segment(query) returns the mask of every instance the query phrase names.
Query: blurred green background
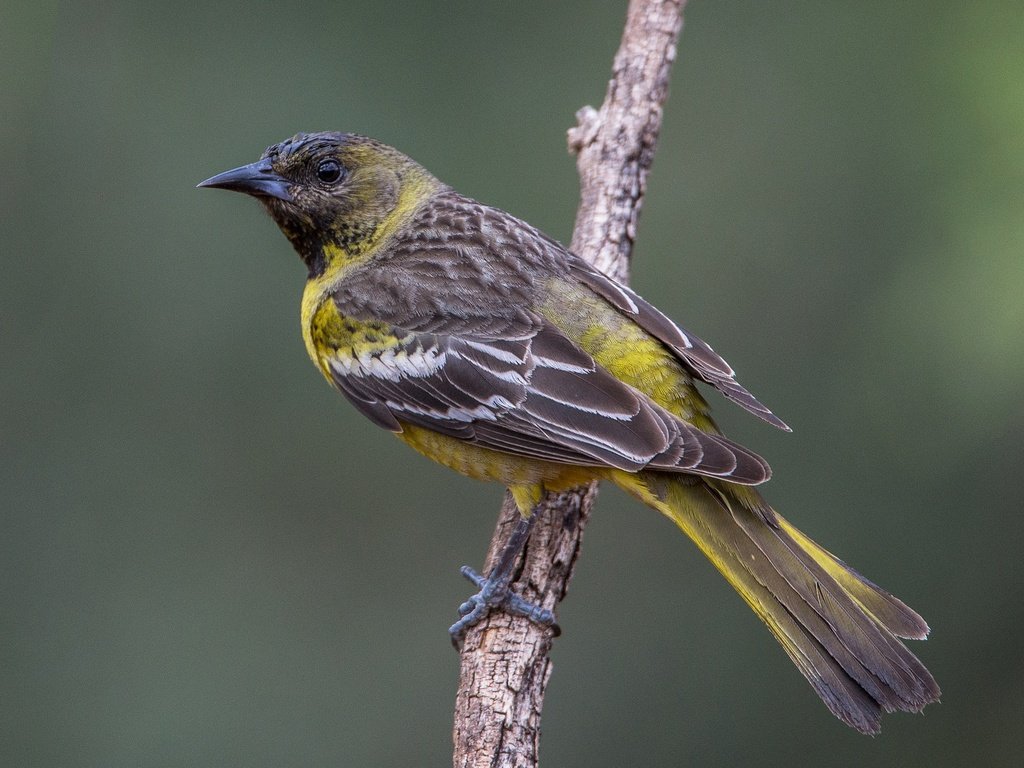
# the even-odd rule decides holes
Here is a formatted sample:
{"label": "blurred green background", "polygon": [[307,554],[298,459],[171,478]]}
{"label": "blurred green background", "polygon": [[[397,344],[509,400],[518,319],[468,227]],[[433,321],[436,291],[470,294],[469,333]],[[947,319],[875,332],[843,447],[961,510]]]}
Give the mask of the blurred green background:
{"label": "blurred green background", "polygon": [[[567,242],[578,192],[564,136],[577,108],[601,101],[624,16],[624,2],[205,3],[5,1],[0,13],[0,138],[3,142],[0,415],[2,538],[0,545],[0,764],[7,766],[399,766],[448,764],[457,661],[444,631],[468,590],[456,566],[482,560],[501,492],[436,468],[359,417],[307,363],[297,321],[304,269],[270,220],[248,198],[193,188],[203,177],[254,160],[264,147],[300,130],[341,129],[371,134],[403,149],[463,192],[508,209]],[[727,356],[748,386],[796,429],[779,434],[715,397],[724,427],[772,461],[771,501],[821,542],[918,609],[934,627],[929,642],[912,644],[943,686],[944,700],[921,716],[889,716],[879,739],[861,737],[832,718],[749,610],[671,524],[613,490],[602,493],[562,621],[544,719],[542,759],[546,766],[1012,766],[1024,752],[1022,433],[1024,426],[1024,7],[1018,2],[702,2],[690,3],[634,263],[635,287]]]}

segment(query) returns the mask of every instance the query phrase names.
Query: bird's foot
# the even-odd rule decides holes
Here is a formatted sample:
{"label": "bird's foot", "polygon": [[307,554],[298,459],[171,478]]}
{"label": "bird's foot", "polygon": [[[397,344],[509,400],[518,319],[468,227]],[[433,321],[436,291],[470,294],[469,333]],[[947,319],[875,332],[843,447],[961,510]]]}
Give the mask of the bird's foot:
{"label": "bird's foot", "polygon": [[461,650],[466,631],[486,617],[492,610],[501,609],[513,615],[522,616],[539,625],[552,628],[556,637],[561,633],[553,612],[540,606],[530,603],[512,591],[506,578],[497,577],[485,578],[469,566],[463,566],[460,570],[463,576],[480,588],[480,591],[473,595],[460,605],[458,609],[461,618],[448,629],[454,648]]}

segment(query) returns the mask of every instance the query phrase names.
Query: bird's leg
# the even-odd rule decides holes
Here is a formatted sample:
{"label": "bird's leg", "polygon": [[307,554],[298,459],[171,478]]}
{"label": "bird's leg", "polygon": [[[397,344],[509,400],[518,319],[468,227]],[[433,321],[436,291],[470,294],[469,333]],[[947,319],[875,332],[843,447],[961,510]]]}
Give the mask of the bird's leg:
{"label": "bird's leg", "polygon": [[486,579],[468,565],[460,568],[462,575],[481,589],[458,607],[460,619],[448,629],[454,647],[460,649],[467,630],[482,620],[491,610],[500,608],[514,615],[523,616],[536,623],[557,628],[554,615],[551,611],[528,602],[511,591],[511,582],[516,561],[530,536],[536,517],[532,512],[529,516],[521,516],[504,546],[494,567]]}

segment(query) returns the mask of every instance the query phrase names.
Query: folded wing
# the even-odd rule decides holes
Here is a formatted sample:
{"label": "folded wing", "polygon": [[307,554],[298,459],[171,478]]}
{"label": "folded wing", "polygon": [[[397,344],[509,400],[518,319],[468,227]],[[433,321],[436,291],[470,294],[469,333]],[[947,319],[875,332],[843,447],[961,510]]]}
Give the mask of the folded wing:
{"label": "folded wing", "polygon": [[553,326],[541,320],[538,329],[519,338],[492,339],[429,333],[395,333],[401,337],[398,348],[366,354],[359,358],[339,356],[327,362],[336,385],[363,413],[385,428],[400,432],[402,422],[424,427],[483,447],[527,457],[585,466],[609,466],[633,472],[646,467],[723,478],[741,484],[759,484],[770,477],[770,468],[759,456],[719,435],[709,434],[689,425],[609,373]]}

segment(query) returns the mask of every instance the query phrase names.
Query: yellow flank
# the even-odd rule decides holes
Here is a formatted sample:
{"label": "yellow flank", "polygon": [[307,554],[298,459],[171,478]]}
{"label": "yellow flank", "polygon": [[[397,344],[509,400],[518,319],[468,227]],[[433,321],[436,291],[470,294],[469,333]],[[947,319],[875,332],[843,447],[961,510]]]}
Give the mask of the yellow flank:
{"label": "yellow flank", "polygon": [[480,480],[500,482],[510,488],[521,513],[528,516],[533,505],[540,501],[544,491],[561,492],[607,476],[604,468],[575,466],[519,457],[470,444],[456,438],[403,422],[403,431],[396,436],[428,458],[462,474]]}
{"label": "yellow flank", "polygon": [[561,278],[553,278],[545,294],[546,300],[539,308],[542,314],[617,378],[644,393],[661,406],[704,431],[718,433],[717,427],[710,417],[707,403],[695,388],[691,377],[665,345],[584,286]]}

